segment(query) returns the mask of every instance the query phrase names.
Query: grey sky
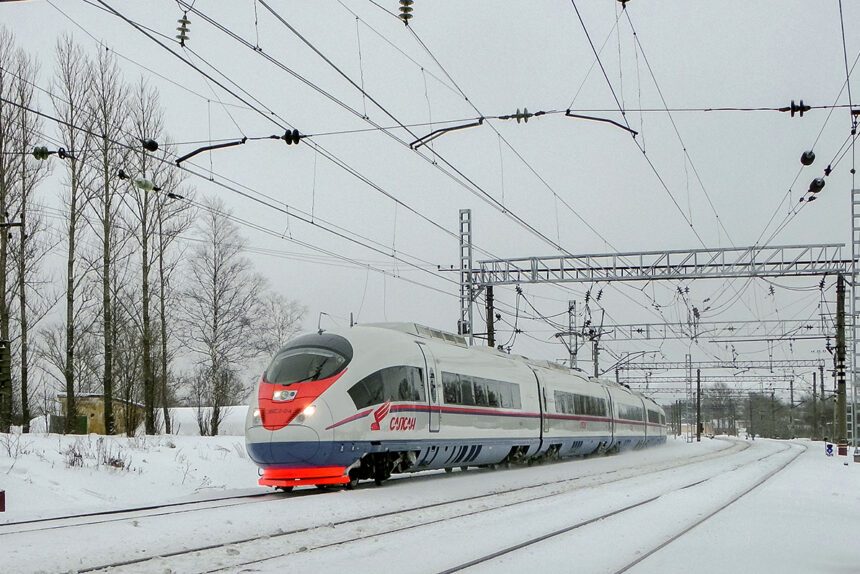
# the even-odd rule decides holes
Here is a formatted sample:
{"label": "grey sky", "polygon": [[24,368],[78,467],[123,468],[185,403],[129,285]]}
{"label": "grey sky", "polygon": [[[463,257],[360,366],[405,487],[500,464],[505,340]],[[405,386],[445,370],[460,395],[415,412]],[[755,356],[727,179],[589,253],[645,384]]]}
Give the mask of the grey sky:
{"label": "grey sky", "polygon": [[[509,210],[572,253],[698,248],[723,246],[755,244],[775,210],[780,221],[849,136],[850,114],[846,109],[812,111],[801,118],[778,112],[675,112],[672,116],[684,142],[682,147],[665,112],[636,110],[664,108],[646,63],[646,57],[669,108],[780,107],[801,99],[814,106],[848,103],[845,74],[838,2],[631,0],[626,7],[644,52],[635,46],[629,20],[616,1],[462,2],[416,0],[410,30],[393,17],[397,1],[268,1],[270,6],[404,125],[502,115],[521,109],[563,112],[530,119],[527,124],[497,120],[439,137],[423,157],[380,131],[316,136],[312,140],[409,207],[456,234],[458,209],[472,208],[475,246],[498,257],[556,254],[555,250],[460,185],[465,176]],[[454,331],[458,314],[456,273],[436,274],[436,265],[458,265],[458,241],[333,164],[305,142],[289,147],[278,141],[261,141],[194,157],[188,165],[219,180],[230,178],[290,206],[356,233],[407,260],[419,256],[428,273],[347,242],[197,178],[188,179],[202,195],[220,195],[238,216],[286,235],[285,240],[244,228],[251,246],[281,253],[250,253],[275,288],[309,306],[306,327],[315,329],[318,317],[343,325],[352,311],[360,322],[403,320]],[[0,22],[12,28],[21,45],[37,53],[43,65],[40,85],[47,88],[55,39],[67,30],[94,52],[97,44],[57,9],[111,48],[200,95],[193,94],[121,59],[125,79],[144,76],[160,89],[169,131],[177,142],[281,134],[280,127],[236,101],[124,22],[83,1],[35,0],[0,5]],[[305,135],[369,128],[369,124],[192,14],[188,46]],[[197,0],[193,5],[358,112],[383,127],[395,124],[257,2]],[[707,320],[817,318],[819,291],[770,290],[767,282],[689,282],[691,306],[711,297],[724,309]],[[790,244],[850,241],[851,152],[835,168],[818,200],[804,207],[771,243]],[[668,320],[684,320],[689,310],[672,283],[662,285],[616,286],[601,285],[606,312],[617,322],[656,321],[655,300]],[[171,37],[183,10],[173,1],[106,0],[108,4],[131,19]],[[578,8],[632,129],[668,189],[667,193],[628,133],[609,124],[564,118],[566,108],[623,122],[574,9]],[[521,317],[514,352],[548,358],[565,357],[564,347],[552,342],[552,327]],[[523,287],[529,301],[544,315],[564,313],[569,298],[581,301],[586,287]],[[821,342],[768,349],[764,342],[737,347],[746,359],[773,356],[813,358]],[[441,290],[446,294],[324,257],[288,241],[291,237]],[[726,346],[667,343],[662,347],[669,359],[732,357]],[[860,52],[857,2],[843,2],[849,67]],[[505,322],[515,322],[515,294],[508,288],[496,293]],[[823,126],[814,164],[798,175],[800,154],[812,145]],[[815,287],[817,279],[780,281],[790,287]],[[56,197],[58,179],[43,185],[42,197]],[[611,349],[618,353],[658,347],[619,344]],[[201,67],[200,59],[173,44],[169,46]],[[408,144],[414,136],[396,128],[390,132]],[[511,329],[501,323],[499,341],[507,341]],[[411,128],[419,137],[441,126]],[[450,178],[445,160],[464,174]],[[854,99],[860,98],[855,72]]]}

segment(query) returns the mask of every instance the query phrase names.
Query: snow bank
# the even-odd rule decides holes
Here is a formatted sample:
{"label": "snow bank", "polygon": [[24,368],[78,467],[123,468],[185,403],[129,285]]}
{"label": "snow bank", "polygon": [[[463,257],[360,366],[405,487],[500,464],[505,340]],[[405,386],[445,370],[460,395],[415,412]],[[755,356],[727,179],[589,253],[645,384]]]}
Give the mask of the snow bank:
{"label": "snow bank", "polygon": [[89,435],[25,434],[0,434],[0,490],[6,490],[6,512],[0,515],[0,523],[61,514],[151,504],[172,500],[211,498],[240,490],[257,489],[257,466],[247,458],[243,437],[236,436],[198,437],[166,435],[128,437]]}

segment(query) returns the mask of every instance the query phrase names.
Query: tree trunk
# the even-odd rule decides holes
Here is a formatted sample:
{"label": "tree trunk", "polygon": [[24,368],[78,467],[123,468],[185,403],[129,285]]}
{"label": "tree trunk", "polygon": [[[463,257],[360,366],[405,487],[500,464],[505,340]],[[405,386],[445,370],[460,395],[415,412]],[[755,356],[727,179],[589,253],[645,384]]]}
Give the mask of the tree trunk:
{"label": "tree trunk", "polygon": [[65,431],[68,435],[74,431],[77,412],[75,401],[74,374],[74,344],[75,336],[74,313],[75,285],[74,277],[75,233],[75,223],[74,204],[76,200],[74,190],[72,196],[73,207],[71,216],[68,242],[67,271],[66,314],[66,354],[64,371],[66,394]]}
{"label": "tree trunk", "polygon": [[155,419],[155,393],[152,363],[151,351],[150,298],[149,276],[150,270],[148,237],[150,232],[146,228],[148,214],[144,203],[141,234],[142,238],[142,324],[142,350],[145,416],[145,426],[147,434],[156,434]]}
{"label": "tree trunk", "polygon": [[167,376],[168,368],[167,341],[167,322],[165,288],[164,263],[163,232],[161,205],[159,200],[158,218],[159,240],[158,259],[159,273],[159,304],[161,339],[160,382],[162,397],[162,405],[165,431],[168,435],[172,433],[171,422],[169,414]]}
{"label": "tree trunk", "polygon": [[[21,382],[22,424],[24,433],[29,433],[30,421],[28,378],[28,325],[26,291],[26,243],[27,235],[25,230],[27,202],[26,196],[22,195],[20,214],[21,231],[19,263],[18,267],[20,316],[21,344],[20,354],[21,358]],[[25,183],[25,178],[22,178],[22,190],[26,190]],[[22,172],[27,171],[22,168]]]}
{"label": "tree trunk", "polygon": [[115,418],[113,410],[113,342],[112,338],[113,324],[111,294],[111,252],[112,216],[111,209],[112,197],[111,180],[114,176],[109,155],[108,142],[106,138],[102,141],[102,175],[103,180],[102,215],[102,296],[103,318],[103,345],[104,359],[103,382],[104,418],[106,434],[111,435],[115,434],[116,430]]}

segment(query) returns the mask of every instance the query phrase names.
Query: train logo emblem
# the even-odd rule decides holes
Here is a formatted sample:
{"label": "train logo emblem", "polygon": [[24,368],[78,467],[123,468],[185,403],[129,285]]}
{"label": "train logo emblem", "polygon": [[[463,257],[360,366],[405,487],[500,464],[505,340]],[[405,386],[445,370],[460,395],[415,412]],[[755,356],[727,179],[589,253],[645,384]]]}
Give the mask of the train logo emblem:
{"label": "train logo emblem", "polygon": [[376,431],[380,430],[380,423],[388,414],[390,410],[390,404],[391,400],[389,399],[373,412],[375,422],[371,423],[371,430]]}

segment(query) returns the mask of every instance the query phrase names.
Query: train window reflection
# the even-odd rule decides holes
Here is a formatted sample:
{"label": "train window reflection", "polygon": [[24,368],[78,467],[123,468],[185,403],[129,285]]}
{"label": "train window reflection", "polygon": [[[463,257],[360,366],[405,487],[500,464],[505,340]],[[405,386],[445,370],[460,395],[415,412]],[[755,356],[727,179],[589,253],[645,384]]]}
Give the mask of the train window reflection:
{"label": "train window reflection", "polygon": [[507,382],[447,372],[442,372],[443,398],[446,404],[508,408],[521,409],[521,401],[519,385]]}
{"label": "train window reflection", "polygon": [[291,348],[278,353],[264,373],[263,378],[264,382],[286,385],[296,383],[320,380],[332,377],[341,371],[347,362],[345,357],[333,351],[319,348]]}
{"label": "train window reflection", "polygon": [[594,416],[606,416],[606,402],[604,398],[561,391],[554,391],[554,396],[557,413],[570,414]]}
{"label": "train window reflection", "polygon": [[619,405],[619,418],[629,420],[640,421],[644,421],[644,416],[643,409],[639,407],[624,405]]}
{"label": "train window reflection", "polygon": [[347,391],[358,409],[384,402],[385,400],[422,402],[426,400],[426,396],[423,381],[423,370],[417,367],[407,366],[394,366],[377,371],[364,378]]}

